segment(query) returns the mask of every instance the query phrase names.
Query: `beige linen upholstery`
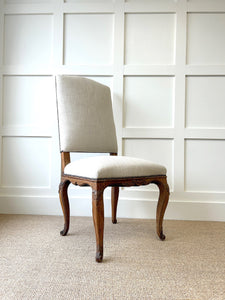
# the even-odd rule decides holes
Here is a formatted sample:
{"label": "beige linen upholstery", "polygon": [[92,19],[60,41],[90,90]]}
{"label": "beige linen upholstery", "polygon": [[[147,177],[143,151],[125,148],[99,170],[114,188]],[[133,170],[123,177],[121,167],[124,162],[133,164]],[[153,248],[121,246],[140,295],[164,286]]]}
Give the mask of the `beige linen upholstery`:
{"label": "beige linen upholstery", "polygon": [[90,157],[85,159],[81,159],[68,164],[64,170],[64,174],[81,177],[85,177],[93,179],[115,178],[134,177],[151,176],[162,175],[166,175],[166,167],[156,164],[150,162],[145,160],[136,158],[121,156],[98,156],[96,157]]}
{"label": "beige linen upholstery", "polygon": [[[56,77],[56,85],[58,113],[60,117],[58,121],[59,125],[60,145],[61,151],[67,152],[74,152],[79,151],[84,152],[113,153],[117,153],[117,142],[112,107],[110,89],[106,86],[92,80],[76,76],[61,75]],[[146,160],[128,157],[118,156],[102,156],[84,159],[67,164],[64,170],[64,174],[94,179],[105,178],[140,177],[147,176],[166,175],[166,168],[162,166],[150,162]]]}
{"label": "beige linen upholstery", "polygon": [[92,80],[75,76],[70,76],[62,75],[56,77],[57,104],[58,110],[58,114],[60,117],[58,121],[59,125],[60,145],[61,151],[70,152],[74,151],[107,153],[117,152],[117,143],[111,100],[111,94],[109,88]]}
{"label": "beige linen upholstery", "polygon": [[[147,185],[153,183],[157,185],[159,189],[159,197],[156,212],[156,229],[158,237],[163,241],[165,237],[162,226],[164,214],[169,200],[169,187],[167,183],[166,171],[165,167],[151,162],[147,160],[122,156],[117,156],[117,144],[111,99],[110,89],[107,87],[92,80],[75,76],[57,76],[56,81],[56,89],[61,152],[61,181],[59,187],[59,195],[64,217],[64,227],[60,234],[64,236],[68,233],[70,221],[70,208],[68,194],[68,188],[70,183],[80,186],[90,186],[92,189],[92,210],[96,239],[96,261],[101,262],[103,257],[104,215],[104,191],[107,187],[111,187],[112,223],[117,224],[117,208],[119,193],[119,187],[124,186],[128,187],[133,186]],[[93,152],[108,153],[109,155],[90,157],[71,162],[70,152]]]}

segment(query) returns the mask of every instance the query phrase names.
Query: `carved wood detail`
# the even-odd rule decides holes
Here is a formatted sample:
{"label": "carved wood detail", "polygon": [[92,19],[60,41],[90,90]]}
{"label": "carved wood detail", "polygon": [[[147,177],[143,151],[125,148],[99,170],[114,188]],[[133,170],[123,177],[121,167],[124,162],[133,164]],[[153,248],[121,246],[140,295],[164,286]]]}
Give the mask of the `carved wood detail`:
{"label": "carved wood detail", "polygon": [[67,194],[68,187],[70,183],[70,181],[68,180],[62,180],[59,186],[59,195],[61,206],[63,211],[64,219],[64,229],[59,233],[63,236],[65,236],[68,232],[69,228],[70,216],[70,210],[68,196],[68,192]]}

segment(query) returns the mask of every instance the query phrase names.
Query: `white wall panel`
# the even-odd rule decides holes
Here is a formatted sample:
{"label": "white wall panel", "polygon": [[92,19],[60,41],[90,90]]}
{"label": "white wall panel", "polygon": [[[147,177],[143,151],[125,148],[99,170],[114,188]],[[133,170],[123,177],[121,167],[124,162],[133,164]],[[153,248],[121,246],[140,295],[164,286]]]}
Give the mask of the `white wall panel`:
{"label": "white wall panel", "polygon": [[18,137],[3,137],[2,146],[2,162],[1,185],[4,187],[49,187],[50,183],[50,171],[51,159],[50,155],[51,145],[51,140],[47,138]]}
{"label": "white wall panel", "polygon": [[[118,154],[144,158],[167,166],[171,194],[167,217],[176,219],[225,220],[225,162],[224,158],[225,148],[225,101],[225,0],[219,0],[5,0],[0,2],[0,158],[0,212],[53,214],[61,212],[57,193],[60,175],[60,159],[54,88],[54,75],[63,74],[83,76],[107,85],[111,88],[118,140]],[[155,218],[155,209],[158,193],[157,188],[146,187],[121,189],[118,213],[121,217]],[[79,188],[71,187],[70,191],[71,203],[71,213],[77,215],[91,215],[91,188]],[[106,216],[110,216],[110,192],[107,188],[105,195]],[[84,154],[71,154],[72,160],[83,158]]]}
{"label": "white wall panel", "polygon": [[225,149],[225,141],[215,140],[187,140],[185,152],[186,152],[186,158],[185,162],[186,166],[185,183],[185,187],[186,191],[209,192],[225,192],[225,155],[224,157]]}
{"label": "white wall panel", "polygon": [[190,64],[225,64],[225,36],[224,32],[225,24],[225,13],[188,13],[188,32],[187,37],[188,41],[187,62]]}
{"label": "white wall panel", "polygon": [[22,126],[31,126],[50,127],[54,118],[53,113],[55,113],[54,107],[55,105],[55,97],[53,79],[49,76],[4,76],[3,79],[3,127]]}
{"label": "white wall panel", "polygon": [[92,64],[93,65],[103,65],[112,64],[113,23],[113,15],[109,14],[65,14],[65,34],[64,57],[64,64],[69,65],[77,64],[86,65]]}
{"label": "white wall panel", "polygon": [[51,64],[52,47],[52,43],[53,17],[50,15],[46,15],[5,15],[4,46],[4,65],[13,65],[30,64],[34,65],[41,64]]}
{"label": "white wall panel", "polygon": [[212,128],[225,128],[225,120],[224,116],[225,108],[225,76],[188,76],[186,82],[186,126],[189,127]]}
{"label": "white wall panel", "polygon": [[175,14],[148,14],[126,14],[125,23],[125,64],[173,64],[174,62],[175,31]]}
{"label": "white wall panel", "polygon": [[139,77],[129,76],[124,78],[124,127],[173,127],[173,114],[174,92],[174,77],[165,77],[161,76],[155,77],[151,76],[151,77],[144,76]]}

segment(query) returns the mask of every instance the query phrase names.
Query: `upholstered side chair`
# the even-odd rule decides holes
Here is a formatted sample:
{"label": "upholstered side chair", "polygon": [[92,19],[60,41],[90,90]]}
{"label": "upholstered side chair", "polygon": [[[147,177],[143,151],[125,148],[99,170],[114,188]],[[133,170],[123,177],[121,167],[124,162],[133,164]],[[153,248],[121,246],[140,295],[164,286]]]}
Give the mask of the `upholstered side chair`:
{"label": "upholstered side chair", "polygon": [[[111,187],[112,222],[116,225],[117,221],[116,215],[119,192],[119,187],[123,187],[145,185],[152,183],[156,184],[159,188],[159,196],[156,215],[156,230],[158,235],[161,240],[165,239],[162,226],[164,214],[168,203],[169,195],[169,188],[167,182],[166,169],[165,167],[146,160],[122,156],[117,156],[117,145],[116,132],[114,123],[110,89],[107,87],[92,80],[76,76],[70,76],[62,75],[56,77],[56,91],[61,159],[61,182],[59,186],[59,195],[64,217],[64,229],[60,232],[64,237],[69,230],[70,214],[68,195],[67,190],[70,183],[80,186],[90,186],[92,189],[92,209],[96,240],[96,261],[101,262],[103,258],[104,205],[103,200],[103,192],[106,187]],[[107,153],[103,156],[90,157],[70,162],[70,152]]]}

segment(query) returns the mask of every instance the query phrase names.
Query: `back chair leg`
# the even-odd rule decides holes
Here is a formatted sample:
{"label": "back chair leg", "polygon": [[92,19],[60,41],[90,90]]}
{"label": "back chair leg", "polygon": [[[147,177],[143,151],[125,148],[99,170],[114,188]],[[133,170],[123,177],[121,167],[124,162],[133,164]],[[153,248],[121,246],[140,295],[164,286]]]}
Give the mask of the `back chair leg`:
{"label": "back chair leg", "polygon": [[63,236],[64,236],[68,233],[70,220],[70,210],[68,196],[68,192],[67,194],[68,187],[70,183],[70,181],[66,180],[67,181],[62,181],[59,186],[59,194],[60,202],[61,204],[64,217],[64,229],[59,233]]}
{"label": "back chair leg", "polygon": [[95,229],[96,239],[96,262],[102,262],[103,256],[103,245],[104,225],[104,208],[103,195],[104,189],[100,190],[96,190],[92,189],[92,206],[93,220]]}
{"label": "back chair leg", "polygon": [[165,211],[168,203],[169,197],[169,187],[167,183],[167,179],[165,178],[163,178],[159,181],[155,182],[158,186],[160,191],[159,196],[157,207],[156,218],[156,228],[157,234],[161,240],[165,240],[165,236],[163,233],[163,220]]}
{"label": "back chair leg", "polygon": [[115,224],[117,223],[117,217],[116,219],[117,212],[117,208],[119,193],[119,187],[116,186],[111,188],[111,199],[112,215],[112,223]]}

